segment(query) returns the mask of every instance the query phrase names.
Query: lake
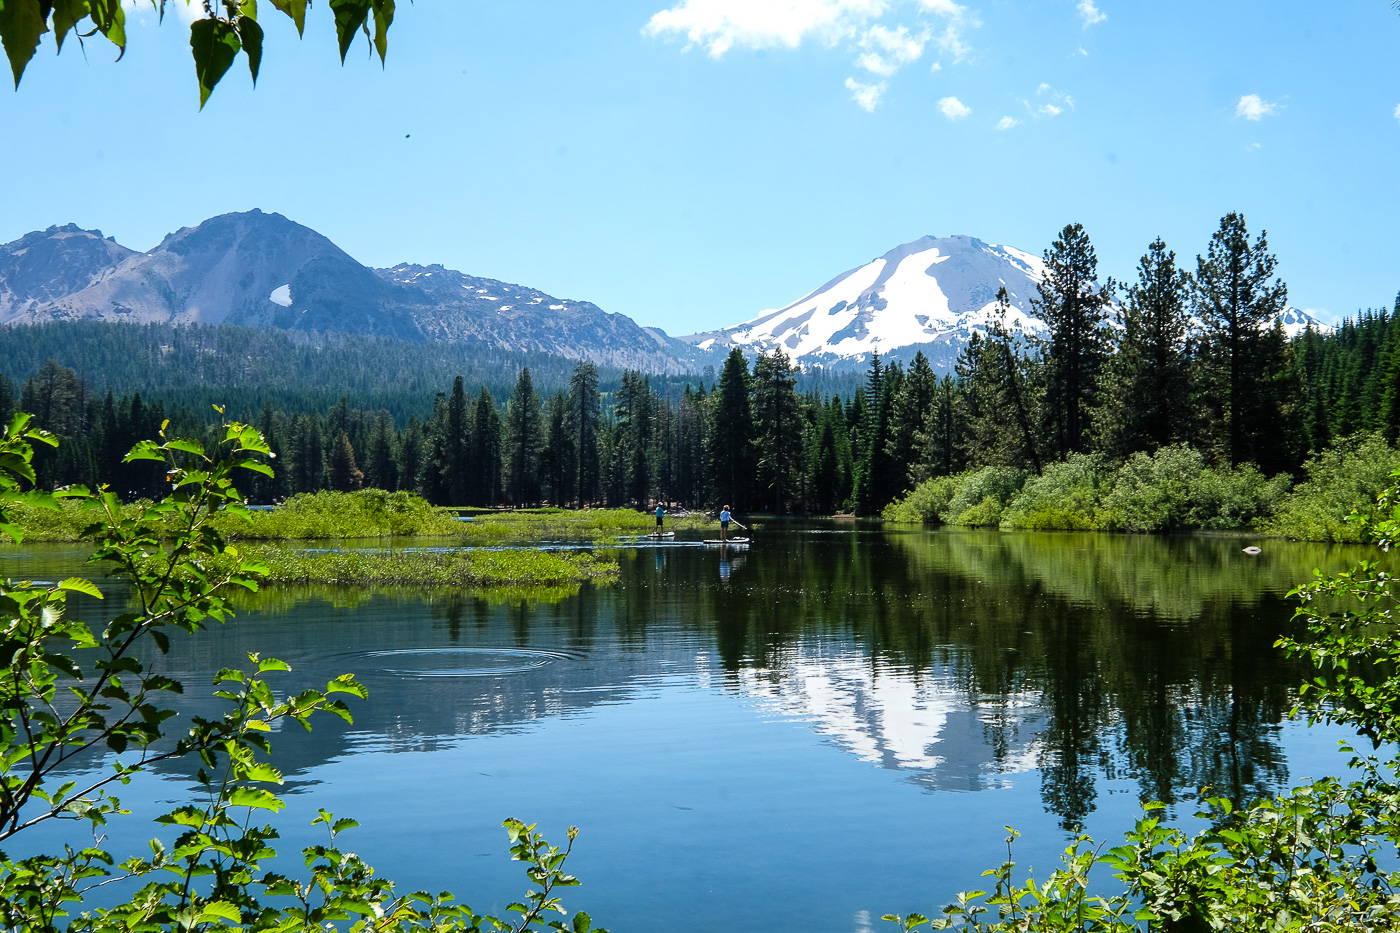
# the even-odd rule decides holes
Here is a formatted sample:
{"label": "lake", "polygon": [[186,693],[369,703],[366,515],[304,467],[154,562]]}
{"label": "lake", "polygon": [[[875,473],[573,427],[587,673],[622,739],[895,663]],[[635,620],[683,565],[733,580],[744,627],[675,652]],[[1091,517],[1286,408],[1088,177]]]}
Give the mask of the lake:
{"label": "lake", "polygon": [[[707,548],[685,541],[623,549],[620,582],[537,604],[448,593],[275,587],[254,598],[232,623],[176,642],[162,666],[187,684],[181,713],[215,714],[202,688],[218,668],[244,663],[249,650],[287,660],[295,670],[274,683],[292,690],[350,670],[371,690],[349,726],[327,717],[309,734],[288,730],[274,740],[289,789],[281,849],[292,872],[299,846],[322,840],[306,826],[320,807],[363,824],[341,839],[404,889],[451,890],[478,911],[500,911],[527,887],[520,865],[509,862],[501,819],[520,817],[562,844],[569,824],[581,829],[569,866],[584,884],[565,891],[565,903],[615,932],[725,930],[848,932],[882,928],[881,913],[933,912],[1005,858],[1005,825],[1021,830],[1015,860],[1043,875],[1078,829],[1117,840],[1147,799],[1169,802],[1173,816],[1189,820],[1200,786],[1240,801],[1342,768],[1337,731],[1287,719],[1303,671],[1271,646],[1292,624],[1287,591],[1317,568],[1340,570],[1361,550],[1266,541],[1254,558],[1237,537],[1007,533],[791,520],[764,523],[749,550]],[[148,818],[187,796],[191,769],[144,776],[121,794],[136,815],[112,824],[109,842],[118,853],[136,851],[155,831]],[[0,575],[48,579],[74,572],[80,552],[66,545],[0,549]]]}

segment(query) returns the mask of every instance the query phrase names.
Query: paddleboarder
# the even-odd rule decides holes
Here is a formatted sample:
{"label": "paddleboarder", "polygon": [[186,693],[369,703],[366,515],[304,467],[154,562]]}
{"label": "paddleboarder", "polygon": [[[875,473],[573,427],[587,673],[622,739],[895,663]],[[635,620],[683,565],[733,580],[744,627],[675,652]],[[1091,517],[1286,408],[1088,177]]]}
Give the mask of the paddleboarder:
{"label": "paddleboarder", "polygon": [[727,539],[727,529],[732,518],[728,505],[724,505],[720,514],[719,519],[721,527],[720,538],[722,542]]}
{"label": "paddleboarder", "polygon": [[656,523],[654,535],[659,536],[663,533],[663,521],[666,511],[662,505],[658,503],[655,513]]}

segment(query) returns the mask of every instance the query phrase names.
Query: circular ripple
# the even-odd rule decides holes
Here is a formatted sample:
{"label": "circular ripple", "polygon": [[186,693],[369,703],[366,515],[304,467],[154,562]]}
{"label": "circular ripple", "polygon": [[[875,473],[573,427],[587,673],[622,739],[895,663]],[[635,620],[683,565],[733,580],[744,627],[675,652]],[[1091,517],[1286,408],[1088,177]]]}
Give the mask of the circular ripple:
{"label": "circular ripple", "polygon": [[394,676],[436,678],[496,676],[527,673],[559,660],[571,660],[565,653],[523,648],[467,647],[390,649],[365,652],[359,655],[375,664],[375,672]]}

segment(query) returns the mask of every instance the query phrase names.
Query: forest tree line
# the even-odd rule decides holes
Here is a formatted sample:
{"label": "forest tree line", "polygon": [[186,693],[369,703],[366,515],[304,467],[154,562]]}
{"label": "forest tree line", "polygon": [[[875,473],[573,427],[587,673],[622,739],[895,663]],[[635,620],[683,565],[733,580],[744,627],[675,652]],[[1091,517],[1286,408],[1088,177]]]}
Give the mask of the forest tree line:
{"label": "forest tree line", "polygon": [[[1277,322],[1287,298],[1263,233],[1251,240],[1241,215],[1228,214],[1190,271],[1159,238],[1150,245],[1127,287],[1099,279],[1095,251],[1081,225],[1067,225],[1045,253],[1046,275],[1032,304],[1048,331],[1043,337],[1008,326],[1009,300],[1003,289],[990,325],[965,345],[952,372],[939,376],[920,352],[907,366],[872,355],[862,386],[842,394],[813,383],[799,391],[799,369],[780,351],[748,358],[736,347],[716,377],[693,384],[627,371],[605,392],[595,365],[576,362],[565,386],[542,395],[523,364],[503,405],[485,384],[470,392],[461,375],[423,407],[427,416],[400,418],[386,408],[351,407],[346,397],[324,409],[286,410],[269,402],[246,416],[264,432],[277,455],[276,477],[248,489],[252,501],[272,502],[300,492],[370,487],[417,492],[435,504],[466,506],[647,506],[656,502],[777,513],[876,512],[924,480],[992,465],[1037,472],[1074,454],[1097,453],[1114,460],[1184,444],[1220,465],[1254,464],[1267,474],[1296,473],[1304,460],[1354,434],[1380,432],[1392,445],[1400,433],[1400,327],[1390,327],[1400,309],[1363,313],[1326,336],[1311,330],[1290,341]],[[18,391],[0,376],[0,416],[18,406],[66,442],[37,463],[43,484],[106,481],[126,497],[157,495],[162,478],[140,465],[119,463],[131,443],[153,436],[167,417],[177,433],[198,435],[209,427],[204,413],[129,396],[92,395],[76,372],[49,360]]]}

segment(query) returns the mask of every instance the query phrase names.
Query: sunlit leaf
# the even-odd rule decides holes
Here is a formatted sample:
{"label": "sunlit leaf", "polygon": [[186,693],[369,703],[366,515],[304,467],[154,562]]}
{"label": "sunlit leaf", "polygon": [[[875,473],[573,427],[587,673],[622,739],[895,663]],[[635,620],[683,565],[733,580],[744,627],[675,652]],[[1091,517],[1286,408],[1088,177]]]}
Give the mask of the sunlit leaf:
{"label": "sunlit leaf", "polygon": [[[200,109],[204,106],[213,89],[231,66],[241,46],[237,30],[227,22],[213,18],[201,18],[192,24],[190,44],[195,62],[200,91]],[[126,459],[134,459],[135,449]],[[161,459],[157,457],[141,459]]]}
{"label": "sunlit leaf", "polygon": [[270,0],[273,6],[280,11],[292,18],[296,26],[299,35],[303,34],[308,0]]}
{"label": "sunlit leaf", "polygon": [[0,5],[0,40],[10,61],[16,88],[18,87],[23,73],[39,43],[40,37],[47,29],[45,13],[37,0],[4,0]]}

